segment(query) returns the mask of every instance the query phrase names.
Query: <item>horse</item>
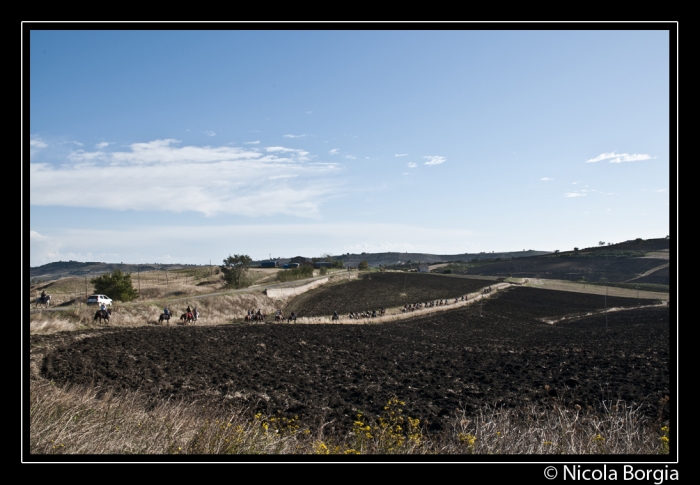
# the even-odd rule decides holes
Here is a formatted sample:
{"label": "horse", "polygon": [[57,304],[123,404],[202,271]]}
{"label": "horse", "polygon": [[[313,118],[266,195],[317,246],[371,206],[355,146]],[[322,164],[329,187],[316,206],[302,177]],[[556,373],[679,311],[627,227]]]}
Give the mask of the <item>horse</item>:
{"label": "horse", "polygon": [[288,323],[291,323],[293,320],[295,323],[296,319],[296,315],[290,315],[287,319]]}
{"label": "horse", "polygon": [[181,315],[180,319],[184,324],[188,324],[189,323],[194,322],[194,317],[191,312],[186,312]]}
{"label": "horse", "polygon": [[162,313],[159,318],[158,322],[160,325],[163,321],[168,322],[171,316],[171,314]]}
{"label": "horse", "polygon": [[278,322],[282,321],[284,318],[283,314],[281,313],[280,313],[275,316],[275,321]]}
{"label": "horse", "polygon": [[337,321],[339,320],[339,316],[336,314],[335,313],[332,317],[332,321]]}
{"label": "horse", "polygon": [[94,316],[93,321],[97,321],[99,319],[98,323],[102,323],[103,321],[107,323],[109,323],[111,313],[111,309],[106,309],[108,310],[97,310]]}
{"label": "horse", "polygon": [[45,305],[46,308],[48,308],[50,303],[51,297],[51,295],[47,294],[44,298],[40,297],[37,297],[35,301],[35,307],[38,307],[41,303],[41,305]]}

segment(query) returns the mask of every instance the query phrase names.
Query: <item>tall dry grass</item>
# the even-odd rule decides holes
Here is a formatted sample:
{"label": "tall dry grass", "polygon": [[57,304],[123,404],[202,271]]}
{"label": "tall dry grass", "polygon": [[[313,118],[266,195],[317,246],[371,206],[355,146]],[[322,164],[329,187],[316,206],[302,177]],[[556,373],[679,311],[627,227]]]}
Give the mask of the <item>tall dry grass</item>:
{"label": "tall dry grass", "polygon": [[[164,307],[168,306],[174,316],[168,324],[175,325],[181,323],[179,318],[188,306],[196,307],[201,316],[196,325],[219,325],[242,321],[248,310],[259,310],[269,315],[282,308],[287,298],[271,298],[260,292],[208,296],[196,298],[191,294],[176,300],[163,298],[141,303],[113,304],[111,317],[108,326],[113,327],[130,327],[157,324]],[[46,311],[30,314],[30,333],[49,333],[68,330],[81,330],[99,327],[94,318],[97,308],[83,306],[59,312]]]}
{"label": "tall dry grass", "polygon": [[428,434],[421,422],[403,414],[401,401],[394,398],[388,403],[382,416],[372,420],[359,414],[352,428],[341,434],[326,434],[322,425],[258,414],[253,417],[242,408],[214,408],[197,403],[165,402],[149,407],[145,397],[137,393],[117,394],[79,387],[61,388],[40,378],[30,381],[29,414],[29,451],[34,454],[437,454],[668,454],[668,427],[644,418],[638,410],[623,403],[606,404],[597,411],[575,411],[556,406],[548,410],[529,409],[518,412],[491,408],[470,417],[463,413],[455,417],[450,429],[440,434]]}

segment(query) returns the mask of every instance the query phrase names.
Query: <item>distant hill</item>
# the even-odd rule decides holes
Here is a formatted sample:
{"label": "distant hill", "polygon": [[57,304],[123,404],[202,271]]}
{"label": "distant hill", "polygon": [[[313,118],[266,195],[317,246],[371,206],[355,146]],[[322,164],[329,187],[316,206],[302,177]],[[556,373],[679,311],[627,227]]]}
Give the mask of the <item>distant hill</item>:
{"label": "distant hill", "polygon": [[92,262],[62,261],[58,261],[35,267],[30,267],[29,275],[31,280],[37,279],[44,280],[54,280],[69,276],[85,276],[92,277],[118,269],[123,272],[134,273],[138,271],[167,270],[173,270],[197,267],[199,265],[177,264],[135,264]]}
{"label": "distant hill", "polygon": [[669,253],[670,241],[664,238],[644,240],[640,239],[609,245],[603,245],[571,251],[550,253],[525,259],[495,258],[458,265],[452,264],[437,271],[450,271],[454,274],[461,274],[506,277],[560,279],[577,281],[583,278],[589,282],[631,282],[640,283],[669,284]]}

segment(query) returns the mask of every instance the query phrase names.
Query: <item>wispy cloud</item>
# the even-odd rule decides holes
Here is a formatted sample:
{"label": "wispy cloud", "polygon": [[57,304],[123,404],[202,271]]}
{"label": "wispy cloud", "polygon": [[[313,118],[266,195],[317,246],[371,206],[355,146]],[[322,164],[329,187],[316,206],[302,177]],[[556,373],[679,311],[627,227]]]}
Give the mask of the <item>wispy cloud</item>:
{"label": "wispy cloud", "polygon": [[[262,149],[225,146],[178,146],[179,141],[172,139],[132,144],[128,150],[107,153],[102,151],[88,152],[78,150],[71,153],[65,164],[30,163],[30,205],[90,207],[118,210],[159,210],[176,212],[195,211],[206,215],[233,214],[252,216],[279,214],[313,217],[318,213],[321,202],[340,186],[333,178],[342,168],[338,163],[308,163],[308,151],[279,146]],[[275,197],[266,197],[268,189],[264,182],[272,176],[281,180],[275,188]],[[105,191],[103,185],[95,180],[107,180],[120,190]],[[295,179],[294,185],[286,185],[284,179]],[[316,182],[318,178],[325,178],[323,185]]]}
{"label": "wispy cloud", "polygon": [[408,154],[395,154],[395,157],[399,157],[408,156]]}
{"label": "wispy cloud", "polygon": [[610,160],[609,164],[610,163],[617,163],[638,161],[651,159],[652,157],[647,154],[629,154],[625,153],[621,154],[617,154],[614,152],[609,153],[603,153],[596,157],[585,161],[588,163],[593,163],[605,160]]}
{"label": "wispy cloud", "polygon": [[339,149],[338,148],[334,148],[329,151],[329,154],[334,155],[338,154],[339,153]]}
{"label": "wispy cloud", "polygon": [[446,160],[444,157],[440,156],[424,156],[423,158],[427,159],[429,161],[425,162],[425,165],[436,165],[444,163]]}
{"label": "wispy cloud", "polygon": [[402,172],[403,175],[410,175],[410,172]]}
{"label": "wispy cloud", "polygon": [[207,136],[212,137],[216,135],[216,132],[209,130],[207,130],[203,133]]}
{"label": "wispy cloud", "polygon": [[410,168],[415,168],[417,167],[417,163],[413,162],[410,162],[406,165]]}
{"label": "wispy cloud", "polygon": [[286,134],[282,136],[285,138],[292,138],[290,139],[299,138],[303,138],[309,136],[308,134],[295,135],[291,134]]}
{"label": "wispy cloud", "polygon": [[548,177],[544,177],[539,180],[544,181],[550,181],[554,179]]}
{"label": "wispy cloud", "polygon": [[346,160],[347,159],[351,159],[352,160],[356,159],[356,157],[352,155],[348,154],[349,155],[345,155]]}
{"label": "wispy cloud", "polygon": [[[101,149],[106,147],[110,145],[110,143],[108,142],[101,142],[99,143],[98,143],[94,146],[98,149]],[[82,144],[81,145],[82,147]]]}
{"label": "wispy cloud", "polygon": [[564,196],[567,197],[580,197],[588,195],[584,192],[586,191],[582,191],[580,192],[573,192],[565,193]]}
{"label": "wispy cloud", "polygon": [[309,115],[313,113],[313,111],[305,111],[305,114],[309,114]]}
{"label": "wispy cloud", "polygon": [[254,141],[244,142],[244,144],[249,145],[256,145],[260,144],[260,140],[258,140]]}
{"label": "wispy cloud", "polygon": [[49,145],[40,138],[36,136],[32,136],[30,139],[30,155],[34,154],[40,150],[47,147]]}

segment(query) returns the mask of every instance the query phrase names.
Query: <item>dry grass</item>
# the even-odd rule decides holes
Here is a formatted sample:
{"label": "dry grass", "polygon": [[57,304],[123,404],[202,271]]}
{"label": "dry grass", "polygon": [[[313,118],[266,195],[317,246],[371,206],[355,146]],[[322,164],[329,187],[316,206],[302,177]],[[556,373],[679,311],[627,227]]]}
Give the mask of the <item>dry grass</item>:
{"label": "dry grass", "polygon": [[645,419],[635,409],[620,403],[606,405],[596,412],[567,410],[557,406],[545,411],[532,409],[524,412],[488,409],[470,418],[463,414],[456,416],[450,430],[438,435],[428,435],[419,421],[402,414],[402,401],[394,399],[388,403],[382,416],[374,421],[359,414],[352,429],[342,436],[324,434],[322,426],[315,426],[313,431],[297,420],[259,415],[252,417],[239,408],[214,409],[194,403],[166,402],[149,408],[144,397],[136,393],[120,394],[102,393],[100,389],[60,388],[40,378],[30,381],[29,424],[29,450],[33,454],[362,454],[668,454],[668,428]]}
{"label": "dry grass", "polygon": [[[233,322],[241,322],[247,311],[254,309],[270,315],[283,306],[287,299],[281,298],[273,299],[259,292],[251,292],[224,295],[208,296],[197,298],[183,297],[175,301],[164,298],[142,303],[114,304],[112,308],[112,315],[108,326],[113,327],[130,327],[157,324],[160,315],[167,304],[176,317],[168,324],[175,325],[180,323],[179,317],[185,310],[187,306],[197,307],[200,317],[196,325],[212,325],[229,324]],[[46,311],[30,314],[30,333],[50,333],[67,330],[76,330],[97,327],[93,320],[97,308],[83,306],[58,312]]]}
{"label": "dry grass", "polygon": [[[602,296],[606,294],[606,286],[585,284],[560,280],[528,278],[507,278],[507,282],[521,283],[525,286],[582,293],[597,294]],[[637,291],[633,289],[629,289],[612,287],[607,287],[607,296],[637,298]],[[670,294],[666,293],[639,290],[638,295],[640,299],[651,299],[668,300]]]}

